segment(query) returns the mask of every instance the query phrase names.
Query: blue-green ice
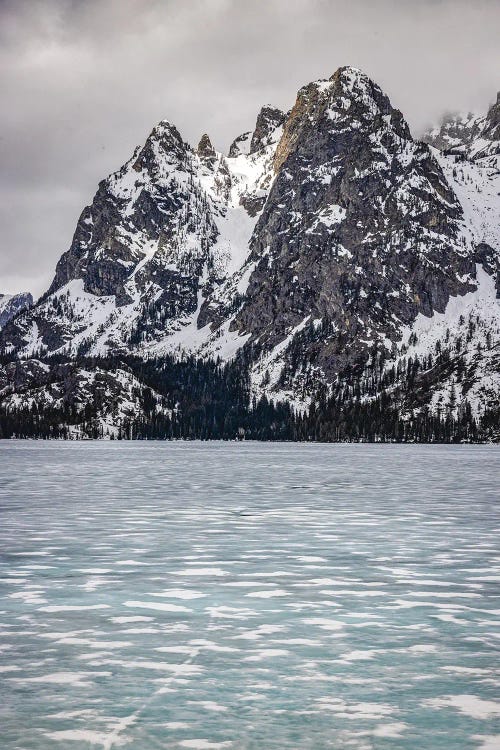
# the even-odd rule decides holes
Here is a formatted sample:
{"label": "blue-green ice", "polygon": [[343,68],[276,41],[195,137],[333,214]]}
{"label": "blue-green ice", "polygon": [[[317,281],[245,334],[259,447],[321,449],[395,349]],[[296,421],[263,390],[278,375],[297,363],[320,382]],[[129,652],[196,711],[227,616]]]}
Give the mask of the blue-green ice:
{"label": "blue-green ice", "polygon": [[0,441],[0,747],[5,750],[169,749],[220,750],[498,750],[500,746],[500,559],[499,536],[500,448],[493,446],[397,446],[224,443],[56,443]]}

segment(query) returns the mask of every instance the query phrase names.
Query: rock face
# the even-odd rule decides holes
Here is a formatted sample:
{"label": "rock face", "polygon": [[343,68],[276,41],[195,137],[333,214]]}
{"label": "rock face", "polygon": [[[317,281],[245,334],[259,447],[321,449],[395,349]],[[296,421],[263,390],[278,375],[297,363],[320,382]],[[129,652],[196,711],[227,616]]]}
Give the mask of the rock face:
{"label": "rock face", "polygon": [[[201,358],[240,359],[249,371],[252,393],[289,401],[304,409],[322,388],[331,388],[350,373],[363,373],[378,357],[397,364],[405,346],[422,356],[437,343],[422,321],[448,340],[462,339],[468,323],[461,310],[483,321],[478,359],[469,362],[477,412],[492,401],[495,387],[481,390],[488,377],[500,385],[496,361],[484,352],[498,346],[500,314],[494,296],[500,250],[499,100],[484,117],[454,118],[420,142],[413,139],[405,119],[379,87],[359,70],[344,66],[330,78],[304,85],[288,114],[267,105],[258,114],[254,130],[235,138],[226,156],[216,151],[206,133],[193,149],[170,123],[162,121],[123,167],[100,183],[92,204],[82,212],[69,250],[60,258],[52,285],[38,303],[6,326],[0,335],[0,351],[15,361],[56,354],[75,362],[79,356],[193,354]],[[447,369],[439,385],[445,393],[453,376]],[[416,345],[412,333],[418,330],[426,344]]]}
{"label": "rock face", "polygon": [[33,304],[33,296],[29,293],[20,293],[15,295],[4,295],[0,294],[0,329],[2,328],[12,319],[18,314],[29,307]]}
{"label": "rock face", "polygon": [[485,129],[485,133],[489,140],[496,143],[500,142],[500,93],[498,91],[496,101],[490,108],[486,116]]}
{"label": "rock face", "polygon": [[438,149],[435,155],[441,166],[448,182],[463,207],[467,231],[476,250],[476,257],[496,280],[497,295],[500,296],[499,240],[500,228],[500,118],[500,92],[495,102],[484,116],[470,114],[466,117],[454,116],[445,118],[441,126],[424,135],[424,141]]}
{"label": "rock face", "polygon": [[[311,84],[300,90],[273,158],[276,177],[252,239],[252,251],[248,262],[257,264],[248,284],[247,298],[235,322],[239,330],[250,333],[265,349],[276,347],[292,329],[319,326],[326,332],[319,338],[311,332],[301,334],[300,359],[303,366],[310,362],[329,378],[360,357],[378,340],[398,341],[400,327],[411,323],[419,313],[443,312],[451,295],[461,295],[474,288],[475,267],[471,256],[460,240],[461,206],[450,189],[439,166],[425,145],[413,141],[406,123],[379,88],[360,72],[344,67],[328,80]],[[297,356],[294,346],[289,353]]]}
{"label": "rock face", "polygon": [[443,151],[451,151],[474,161],[483,160],[487,157],[496,157],[500,155],[500,91],[495,102],[489,109],[485,116],[469,114],[465,116],[457,115],[449,115],[445,117],[441,125],[423,136],[423,141]]}
{"label": "rock face", "polygon": [[[177,310],[196,307],[196,291],[190,283],[194,269],[199,271],[208,247],[213,241],[216,229],[205,205],[206,196],[193,180],[195,156],[192,151],[182,140],[176,128],[167,122],[161,122],[152,132],[142,149],[138,150],[124,167],[100,184],[92,205],[84,210],[79,220],[70,250],[60,259],[49,293],[53,293],[72,280],[82,279],[84,292],[102,297],[114,295],[118,306],[131,304],[139,292],[147,297],[156,276],[161,276],[161,289],[166,292],[171,307]],[[214,152],[207,135],[201,145],[203,162],[213,166]]]}
{"label": "rock face", "polygon": [[250,150],[250,146],[252,138],[252,131],[248,131],[235,138],[230,147],[228,154],[229,157],[232,158],[242,155],[248,155]]}
{"label": "rock face", "polygon": [[208,134],[204,134],[201,138],[198,145],[196,152],[202,162],[212,169],[214,168],[217,161],[217,155],[209,137]]}
{"label": "rock face", "polygon": [[270,106],[266,106],[261,109],[257,118],[255,129],[252,136],[250,144],[250,154],[253,154],[275,143],[277,139],[276,136],[277,132],[285,123],[287,115],[279,109]]}

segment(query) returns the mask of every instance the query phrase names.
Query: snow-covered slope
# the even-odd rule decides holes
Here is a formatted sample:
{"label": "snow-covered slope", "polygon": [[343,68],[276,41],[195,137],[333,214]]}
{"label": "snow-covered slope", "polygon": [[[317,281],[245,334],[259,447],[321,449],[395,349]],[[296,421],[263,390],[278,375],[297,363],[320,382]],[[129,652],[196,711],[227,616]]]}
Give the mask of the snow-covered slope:
{"label": "snow-covered slope", "polygon": [[[430,317],[419,315],[412,325],[404,331],[402,343],[396,363],[404,359],[420,360],[424,363],[430,359],[427,368],[429,372],[427,392],[421,402],[433,413],[450,411],[455,417],[466,401],[476,417],[482,414],[486,407],[500,409],[500,302],[498,298],[494,278],[478,264],[477,269],[478,289],[461,297],[452,297],[443,314],[437,313]],[[444,352],[448,353],[446,360],[447,367],[436,368],[433,378],[431,372]]]}
{"label": "snow-covered slope", "polygon": [[[227,156],[216,151],[206,133],[195,148],[186,143],[173,125],[162,120],[124,166],[100,183],[92,204],[82,211],[70,249],[60,258],[51,287],[35,306],[18,316],[0,332],[0,350],[4,358],[28,362],[56,356],[77,363],[80,357],[194,355],[204,359],[239,360],[248,371],[253,395],[285,400],[304,410],[320,388],[330,389],[382,356],[388,369],[412,353],[427,360],[439,341],[452,342],[467,370],[467,392],[477,415],[494,403],[500,384],[498,361],[498,261],[500,250],[500,98],[484,117],[454,118],[420,142],[413,139],[405,119],[378,86],[359,70],[345,66],[329,78],[303,86],[290,113],[263,106],[254,129],[234,139]],[[456,398],[453,367],[433,367],[427,377],[428,407],[436,410],[448,391]],[[86,369],[80,382],[93,383]]]}
{"label": "snow-covered slope", "polygon": [[[214,318],[213,307],[230,303],[236,288],[234,278],[248,258],[250,238],[273,179],[272,159],[280,131],[278,110],[274,110],[275,120],[259,117],[249,153],[226,157],[214,151],[206,135],[196,150],[184,143],[175,127],[164,121],[154,129],[146,142],[121,169],[101,183],[91,206],[82,212],[70,250],[61,257],[50,289],[30,314],[20,318],[4,337],[4,347],[23,356],[54,353],[104,354],[121,348],[165,351],[185,342],[188,348],[192,339],[191,330]],[[196,345],[202,345],[210,338],[211,332],[206,325],[202,336],[195,336]]]}
{"label": "snow-covered slope", "polygon": [[4,327],[7,323],[19,313],[33,304],[33,296],[29,293],[21,293],[13,295],[4,295],[0,294],[0,329]]}
{"label": "snow-covered slope", "polygon": [[490,164],[498,166],[498,161],[494,158],[500,156],[500,91],[495,102],[489,109],[486,115],[477,114],[459,115],[448,115],[440,125],[424,135],[424,141],[443,151],[448,151],[464,156],[468,159],[473,161],[487,159]]}

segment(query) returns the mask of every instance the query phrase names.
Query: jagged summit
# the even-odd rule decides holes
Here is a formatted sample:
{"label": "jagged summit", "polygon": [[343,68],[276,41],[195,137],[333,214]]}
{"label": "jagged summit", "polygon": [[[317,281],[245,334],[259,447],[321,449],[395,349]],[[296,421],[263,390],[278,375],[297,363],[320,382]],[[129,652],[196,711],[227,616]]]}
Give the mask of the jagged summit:
{"label": "jagged summit", "polygon": [[145,145],[139,154],[149,154],[154,148],[156,143],[161,151],[168,155],[174,155],[178,156],[184,153],[186,146],[176,126],[166,120],[162,120],[155,126],[146,140]]}
{"label": "jagged summit", "polygon": [[33,305],[33,298],[31,293],[23,292],[16,294],[0,294],[0,329],[4,326],[17,315],[32,305]]}
{"label": "jagged summit", "polygon": [[233,158],[242,155],[246,156],[256,154],[260,151],[269,147],[278,141],[281,134],[281,129],[288,115],[272,105],[265,105],[259,111],[253,131],[249,131],[245,132],[233,140],[229,148],[228,157]]}
{"label": "jagged summit", "polygon": [[340,86],[344,91],[352,93],[359,96],[365,93],[371,93],[375,90],[382,94],[380,87],[362,70],[353,66],[346,65],[340,67],[327,79],[321,79],[315,82],[320,87],[325,88],[330,83],[338,87]]}
{"label": "jagged summit", "polygon": [[211,165],[215,164],[217,159],[217,155],[209,136],[205,132],[201,137],[196,150],[197,155],[205,162]]}
{"label": "jagged summit", "polygon": [[274,162],[275,171],[278,172],[289,154],[293,152],[298,141],[308,137],[315,138],[319,132],[322,139],[326,136],[339,138],[342,132],[347,132],[353,128],[366,132],[374,123],[380,131],[386,126],[383,117],[389,117],[391,126],[399,137],[407,139],[411,137],[408,125],[399,111],[393,108],[388,98],[382,91],[367,75],[352,67],[344,67],[339,69],[328,79],[321,79],[306,85],[299,90],[295,104],[285,122],[283,136],[276,151]]}
{"label": "jagged summit", "polygon": [[341,96],[346,96],[350,102],[351,106],[355,105],[359,108],[362,103],[366,109],[365,115],[390,115],[395,111],[390,102],[389,98],[375,82],[361,70],[350,66],[346,66],[338,69],[329,79],[334,88],[331,94],[336,97]]}
{"label": "jagged summit", "polygon": [[276,139],[276,132],[284,123],[287,115],[277,108],[267,105],[262,107],[257,117],[255,128],[252,137],[250,147],[250,154],[255,153],[270,145],[272,141]]}
{"label": "jagged summit", "polygon": [[252,131],[246,131],[234,139],[229,148],[228,155],[231,159],[241,155],[248,155],[250,150],[250,145],[253,133]]}
{"label": "jagged summit", "polygon": [[443,151],[453,151],[457,154],[461,154],[477,163],[482,160],[487,160],[489,166],[498,168],[500,164],[500,91],[495,101],[489,108],[486,115],[473,114],[463,115],[452,113],[446,115],[439,126],[431,130],[422,137],[425,142]]}
{"label": "jagged summit", "polygon": [[[55,354],[77,364],[82,356],[182,356],[188,352],[202,359],[240,360],[248,375],[252,396],[264,395],[306,408],[322,389],[331,390],[357,372],[361,378],[370,366],[398,368],[404,346],[425,359],[426,381],[445,394],[463,365],[429,365],[438,340],[453,348],[450,363],[460,356],[468,369],[467,397],[476,414],[496,400],[498,363],[491,352],[500,338],[500,315],[495,298],[495,273],[500,253],[498,100],[484,117],[456,120],[427,142],[444,146],[443,153],[413,138],[404,117],[378,85],[359,69],[344,65],[330,77],[303,85],[289,113],[266,104],[258,113],[254,129],[235,138],[226,157],[215,150],[207,133],[192,148],[169,121],[161,121],[123,167],[101,182],[91,204],[81,214],[70,248],[60,259],[49,291],[30,309],[21,313],[0,333],[2,355],[29,363],[30,378],[37,383],[43,369],[32,363]],[[440,398],[418,393],[422,403],[434,409]],[[118,393],[130,395],[120,373]]]}

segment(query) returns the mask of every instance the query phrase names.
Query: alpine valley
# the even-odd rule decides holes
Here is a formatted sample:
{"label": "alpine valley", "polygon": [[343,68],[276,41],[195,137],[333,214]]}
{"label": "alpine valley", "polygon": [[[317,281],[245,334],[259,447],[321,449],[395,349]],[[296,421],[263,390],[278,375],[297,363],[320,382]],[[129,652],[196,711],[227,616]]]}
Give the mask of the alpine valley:
{"label": "alpine valley", "polygon": [[265,105],[259,112],[254,130],[236,137],[227,155],[217,152],[206,134],[195,148],[186,143],[174,125],[162,120],[123,167],[100,183],[91,205],[83,209],[70,248],[60,257],[50,289],[33,305],[23,305],[0,321],[0,427],[3,437],[234,438],[297,440],[500,441],[500,95],[485,116],[449,117],[421,140],[414,139],[402,114],[372,80],[355,68],[342,67],[329,78],[302,87],[289,113]]}

